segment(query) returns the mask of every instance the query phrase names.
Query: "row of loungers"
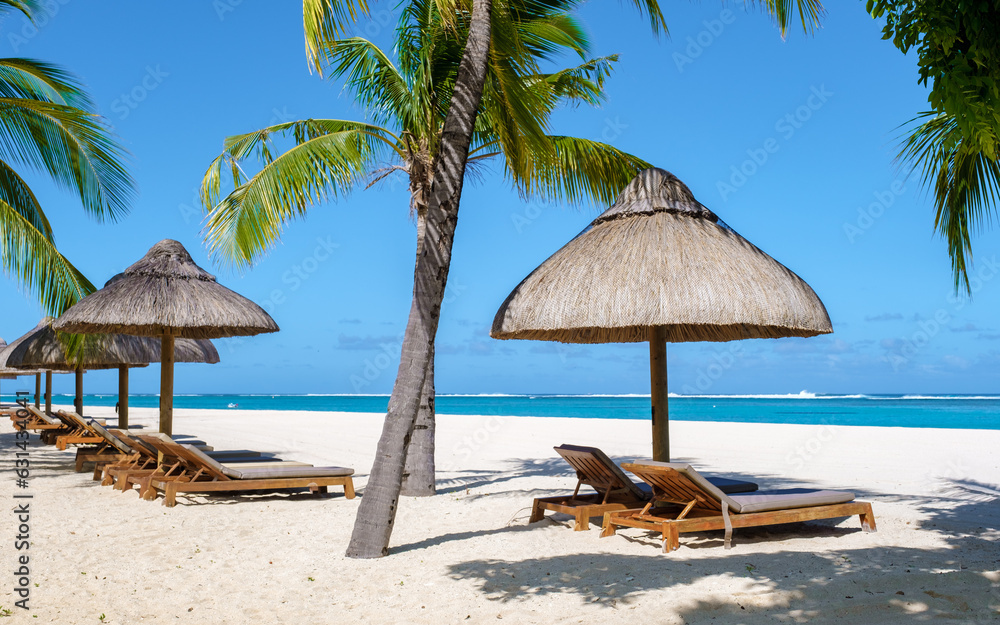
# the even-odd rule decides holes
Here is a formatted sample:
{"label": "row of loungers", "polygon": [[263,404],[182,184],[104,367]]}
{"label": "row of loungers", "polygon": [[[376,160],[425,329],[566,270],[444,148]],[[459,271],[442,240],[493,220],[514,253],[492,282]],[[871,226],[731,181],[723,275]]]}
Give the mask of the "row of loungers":
{"label": "row of loungers", "polygon": [[[534,499],[529,523],[541,520],[547,510],[574,515],[576,531],[588,529],[590,517],[603,517],[602,537],[614,536],[618,527],[634,527],[661,533],[664,554],[679,549],[679,533],[724,530],[724,548],[730,549],[733,528],[771,525],[812,520],[859,516],[863,532],[877,531],[871,503],[855,501],[854,493],[843,491],[800,489],[759,491],[756,483],[702,475],[688,464],[642,461],[623,464],[621,468],[597,448],[567,445],[554,448],[576,471],[578,482],[573,495]],[[622,468],[636,475],[642,482],[637,484],[627,477]],[[585,485],[594,489],[596,493],[580,495],[580,488]]]}
{"label": "row of loungers", "polygon": [[79,473],[86,463],[95,462],[94,479],[124,491],[138,486],[142,499],[155,500],[162,491],[166,507],[175,506],[177,493],[202,493],[258,490],[265,491],[308,488],[312,493],[326,493],[329,486],[343,486],[346,498],[354,498],[353,469],[341,467],[315,467],[306,463],[280,460],[272,455],[248,450],[216,451],[202,441],[190,439],[175,440],[161,433],[137,434],[121,430],[107,430],[100,421],[84,418],[74,412],[58,411],[51,417],[30,406],[24,406],[10,415],[15,428],[37,431],[43,441],[65,451],[69,445],[77,445],[75,468]]}

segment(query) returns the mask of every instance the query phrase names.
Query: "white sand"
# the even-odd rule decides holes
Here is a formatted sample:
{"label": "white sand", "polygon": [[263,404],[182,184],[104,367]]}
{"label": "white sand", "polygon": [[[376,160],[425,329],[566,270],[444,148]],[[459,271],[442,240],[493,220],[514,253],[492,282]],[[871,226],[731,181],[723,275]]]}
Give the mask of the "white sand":
{"label": "white sand", "polygon": [[[763,488],[796,485],[849,489],[874,503],[879,532],[862,534],[857,518],[735,532],[733,550],[722,549],[721,533],[681,535],[681,550],[664,556],[655,537],[631,528],[601,540],[598,527],[575,533],[564,515],[527,526],[531,498],[571,491],[575,479],[551,447],[564,442],[599,446],[618,461],[648,455],[649,424],[642,421],[440,416],[438,432],[439,496],[402,500],[388,558],[350,561],[344,555],[360,499],[347,500],[338,492],[322,499],[304,494],[180,497],[174,509],[96,484],[89,473],[72,472],[73,452],[41,446],[31,437],[31,613],[15,608],[12,622],[107,623],[494,623],[743,623],[910,622],[946,618],[948,622],[985,623],[1000,619],[1000,455],[1000,431],[948,430],[681,422],[672,423],[673,455],[709,472],[755,479]],[[353,466],[362,493],[381,427],[381,414],[176,410],[174,432],[194,434],[219,448],[254,448],[317,464]],[[9,513],[0,524],[3,559],[0,606],[13,608],[15,517]],[[0,420],[1,496],[14,508],[14,435],[6,418]],[[133,409],[133,422],[153,426],[156,410]],[[110,410],[95,408],[92,416],[114,416]]]}

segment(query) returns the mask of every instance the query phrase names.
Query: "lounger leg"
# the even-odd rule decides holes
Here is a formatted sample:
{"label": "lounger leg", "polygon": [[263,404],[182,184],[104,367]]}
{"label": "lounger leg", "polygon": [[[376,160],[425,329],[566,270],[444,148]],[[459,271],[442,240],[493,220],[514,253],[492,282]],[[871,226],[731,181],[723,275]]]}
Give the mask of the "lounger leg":
{"label": "lounger leg", "polygon": [[347,477],[344,485],[345,491],[345,496],[347,499],[351,499],[355,498],[355,492],[352,477]]}
{"label": "lounger leg", "polygon": [[864,532],[876,532],[877,530],[876,523],[871,504],[867,504],[866,511],[859,515],[862,528]]}
{"label": "lounger leg", "polygon": [[[106,486],[114,486],[115,482],[114,478],[107,467],[102,468],[103,475],[101,485]],[[96,474],[96,468],[95,471]]]}
{"label": "lounger leg", "polygon": [[[165,485],[164,496],[164,505],[167,507],[174,507],[176,504],[176,498],[177,486],[175,482],[169,482]],[[155,489],[149,489],[153,492],[153,496],[155,499],[156,493]]]}
{"label": "lounger leg", "polygon": [[673,523],[665,522],[662,529],[663,543],[663,553],[669,553],[679,549],[679,532],[677,526]]}
{"label": "lounger leg", "polygon": [[602,538],[612,536],[614,536],[616,532],[616,527],[613,523],[611,513],[605,513],[604,516],[602,530],[600,537]]}
{"label": "lounger leg", "polygon": [[[145,478],[140,484],[140,495],[143,500],[150,501],[154,501],[157,496],[157,492],[150,482],[152,482],[151,478]],[[168,482],[167,487],[168,491],[173,482]]]}
{"label": "lounger leg", "polygon": [[544,509],[542,505],[542,501],[536,498],[533,502],[532,507],[531,515],[528,522],[529,524],[540,521],[544,518]]}
{"label": "lounger leg", "polygon": [[99,463],[95,465],[92,479],[95,481],[102,480],[103,478],[103,466]]}
{"label": "lounger leg", "polygon": [[79,450],[78,450],[75,461],[75,472],[83,472],[84,459]]}
{"label": "lounger leg", "polygon": [[319,486],[316,492],[320,494],[327,494],[328,492],[328,487],[324,485],[324,486]]}

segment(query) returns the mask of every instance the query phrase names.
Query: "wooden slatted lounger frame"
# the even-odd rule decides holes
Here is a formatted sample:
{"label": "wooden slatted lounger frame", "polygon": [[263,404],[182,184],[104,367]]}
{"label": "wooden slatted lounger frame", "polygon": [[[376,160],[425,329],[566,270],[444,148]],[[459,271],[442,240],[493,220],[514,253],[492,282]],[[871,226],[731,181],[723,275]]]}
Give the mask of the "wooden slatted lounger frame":
{"label": "wooden slatted lounger frame", "polygon": [[[864,532],[876,532],[876,522],[870,503],[854,501],[833,504],[772,510],[761,512],[731,513],[727,502],[694,482],[680,471],[663,463],[658,466],[642,463],[625,463],[621,467],[632,472],[652,486],[654,493],[653,499],[641,509],[609,512],[605,514],[601,537],[613,536],[619,526],[635,527],[661,533],[664,554],[679,549],[679,533],[725,529],[725,545],[728,550],[733,528],[761,526],[858,515]],[[690,466],[677,464],[685,470],[695,472]],[[653,507],[659,503],[667,507]]]}
{"label": "wooden slatted lounger frame", "polygon": [[[529,523],[543,520],[546,511],[568,514],[575,518],[574,531],[588,531],[591,517],[602,517],[606,512],[632,509],[643,506],[649,499],[649,494],[642,491],[628,478],[608,456],[598,448],[572,445],[563,445],[553,448],[575,469],[578,480],[572,495],[540,498],[534,499]],[[727,492],[749,492],[757,489],[757,485],[751,482],[712,477],[711,481]],[[579,495],[581,486],[591,486],[597,493]]]}
{"label": "wooden slatted lounger frame", "polygon": [[292,477],[277,477],[257,479],[235,479],[226,475],[204,461],[193,448],[170,441],[140,435],[141,439],[169,451],[183,462],[188,467],[186,472],[175,479],[164,478],[155,474],[149,477],[147,490],[143,495],[143,499],[154,500],[158,491],[164,491],[164,505],[171,507],[176,506],[176,496],[178,492],[196,492],[200,493],[251,490],[276,490],[294,488],[307,488],[314,493],[327,493],[327,486],[344,486],[346,499],[354,499],[355,493],[351,475]]}

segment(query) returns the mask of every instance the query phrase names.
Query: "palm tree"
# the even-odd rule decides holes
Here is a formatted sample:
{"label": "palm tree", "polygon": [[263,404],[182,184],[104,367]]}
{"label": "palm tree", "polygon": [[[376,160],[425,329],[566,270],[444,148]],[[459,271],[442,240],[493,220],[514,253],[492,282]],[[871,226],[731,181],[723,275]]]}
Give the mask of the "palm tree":
{"label": "palm tree", "polygon": [[[127,214],[135,184],[123,166],[123,151],[116,143],[103,119],[94,112],[94,105],[77,79],[58,67],[41,61],[19,58],[0,59],[0,174],[0,264],[23,288],[37,295],[46,314],[55,316],[94,290],[94,286],[57,250],[52,228],[37,198],[12,164],[17,164],[49,175],[57,184],[78,194],[85,210],[98,220],[115,220]],[[37,7],[35,0],[0,0],[0,10],[18,9],[30,18]]]}
{"label": "palm tree", "polygon": [[[400,456],[405,453],[419,411],[421,386],[418,382],[427,371],[422,367],[432,358],[434,341],[446,281],[465,170],[490,57],[490,50],[497,42],[490,39],[493,16],[493,0],[473,0],[470,31],[442,135],[441,155],[435,163],[434,184],[427,213],[426,240],[430,242],[419,249],[410,314],[402,350],[401,362],[372,471],[366,489],[366,500],[360,505],[347,556],[363,558],[381,557],[386,554],[396,511],[401,473]],[[808,33],[818,22],[823,10],[818,0],[768,0],[763,4],[778,24],[784,37],[796,6],[804,28]],[[632,0],[638,9],[648,11],[655,33],[664,22],[656,0]]]}
{"label": "palm tree", "polygon": [[[409,177],[412,213],[416,216],[419,248],[424,233],[433,166],[461,48],[433,2],[420,1],[405,8],[399,32],[398,63],[394,64],[386,53],[363,38],[337,40],[327,54],[334,77],[345,77],[358,99],[371,110],[375,125],[325,119],[283,124],[228,139],[226,151],[212,164],[203,184],[205,206],[212,206],[207,235],[210,249],[224,261],[245,268],[273,242],[284,223],[322,193],[341,192],[362,180],[379,179],[401,170]],[[603,144],[577,138],[546,135],[540,123],[562,101],[600,102],[603,83],[615,58],[586,59],[586,42],[577,24],[569,16],[550,9],[540,14],[529,14],[518,23],[531,58],[544,59],[566,45],[581,57],[582,64],[556,73],[526,75],[511,56],[494,59],[471,160],[475,163],[502,156],[517,187],[528,193],[554,195],[573,201],[591,197],[606,203],[645,163]],[[404,485],[405,494],[434,494],[433,434],[433,359],[429,359],[423,385],[420,416],[408,448]],[[220,202],[218,198],[222,170],[235,171],[236,190]],[[252,178],[232,166],[254,154],[265,166]],[[273,135],[293,135],[297,146],[274,158]],[[330,188],[311,188],[297,181],[310,181],[318,175]],[[527,148],[519,138],[530,137]],[[328,170],[316,172],[317,163]],[[388,159],[391,166],[378,167]]]}
{"label": "palm tree", "polygon": [[[350,557],[380,557],[386,554],[397,505],[407,448],[419,412],[445,287],[464,173],[475,133],[480,126],[479,113],[492,60],[523,49],[518,43],[496,34],[511,34],[502,18],[497,24],[492,0],[473,0],[470,13],[466,2],[447,15],[460,15],[469,25],[468,35],[437,147],[437,156],[432,164],[431,186],[425,193],[428,201],[415,272],[413,301],[402,350],[401,362],[372,471],[348,550]],[[302,212],[313,198],[325,199],[333,175],[344,168],[343,162],[332,161],[309,181],[305,194],[291,194],[288,199],[297,201],[284,211],[272,203],[271,222],[279,224]],[[815,0],[782,1],[768,0],[764,5],[775,18],[784,33],[791,20],[793,6],[797,6],[806,31],[818,22],[823,7]],[[655,32],[663,25],[663,17],[655,0],[631,0],[640,11],[648,11]],[[541,159],[553,165],[573,163],[569,151],[554,156],[556,150],[550,145],[549,158]],[[270,229],[247,233],[251,245],[254,238],[273,239],[277,232]],[[546,151],[531,132],[525,135],[525,144],[538,145],[540,154]],[[230,161],[234,179],[239,180],[242,175],[235,161]],[[501,9],[510,6],[498,0],[500,18],[508,17]],[[357,150],[365,141],[357,141],[347,148]],[[500,54],[491,54],[503,44],[509,45]],[[314,154],[321,163],[326,155]],[[436,0],[438,4],[449,4],[449,0]],[[577,2],[567,1],[564,5],[575,6]],[[553,180],[566,180],[554,174]],[[227,144],[236,148],[237,140]]]}

